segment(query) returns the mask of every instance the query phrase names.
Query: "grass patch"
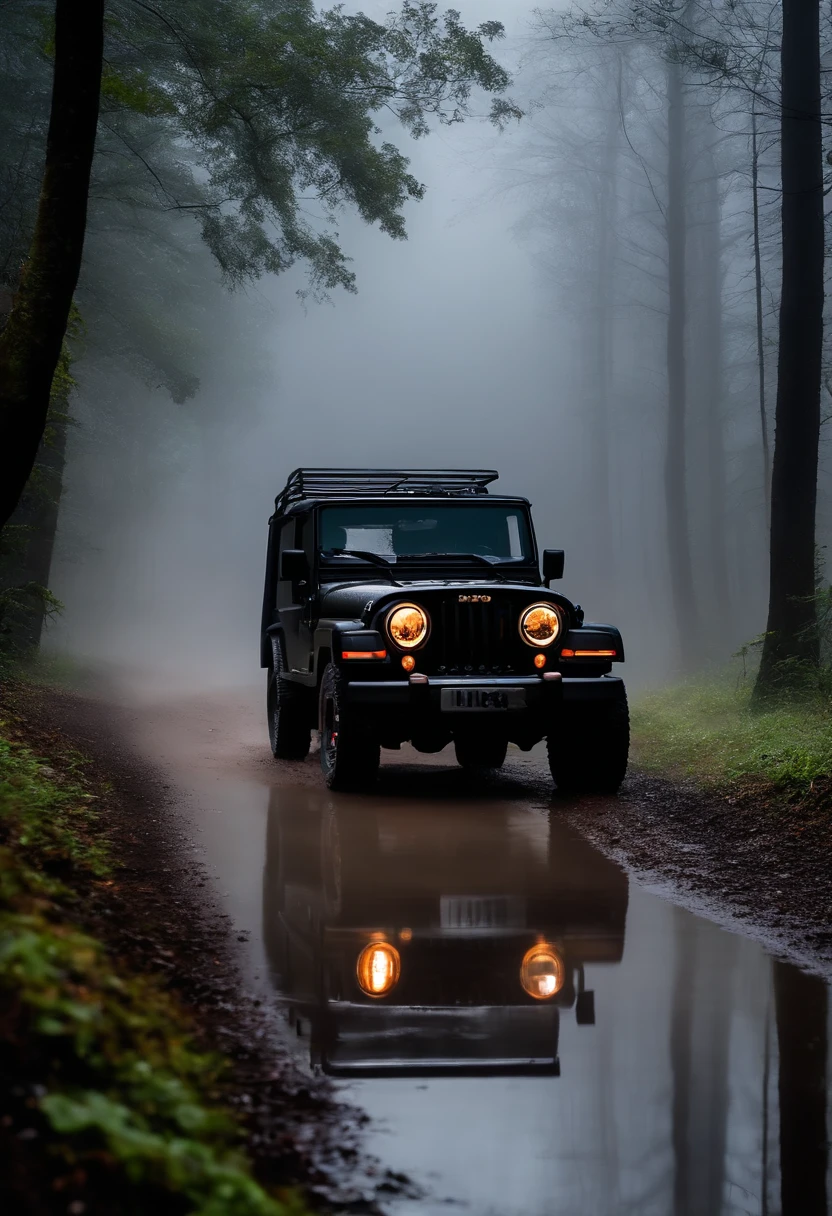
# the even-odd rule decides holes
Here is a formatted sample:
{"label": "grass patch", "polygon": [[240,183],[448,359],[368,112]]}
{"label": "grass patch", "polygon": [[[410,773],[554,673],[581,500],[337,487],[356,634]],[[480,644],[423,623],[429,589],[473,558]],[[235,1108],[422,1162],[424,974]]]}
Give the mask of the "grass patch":
{"label": "grass patch", "polygon": [[722,789],[762,783],[791,799],[811,794],[816,784],[832,775],[832,704],[820,695],[803,700],[792,700],[761,711],[750,708],[752,681],[732,669],[717,676],[699,678],[634,699],[632,716],[634,764],[644,771],[691,778],[706,787]]}
{"label": "grass patch", "polygon": [[242,1148],[242,1127],[222,1103],[220,1086],[226,1067],[222,1057],[199,1050],[190,1016],[157,982],[111,957],[105,944],[80,928],[82,899],[113,881],[113,864],[103,838],[100,801],[107,793],[90,782],[82,757],[63,749],[45,761],[23,743],[19,724],[8,713],[0,725],[0,1072],[6,1086],[0,1172],[17,1187],[18,1197],[45,1199],[44,1210],[83,1211],[92,1196],[96,1213],[200,1213],[209,1216],[296,1216],[306,1210],[294,1192],[268,1194],[253,1178]]}

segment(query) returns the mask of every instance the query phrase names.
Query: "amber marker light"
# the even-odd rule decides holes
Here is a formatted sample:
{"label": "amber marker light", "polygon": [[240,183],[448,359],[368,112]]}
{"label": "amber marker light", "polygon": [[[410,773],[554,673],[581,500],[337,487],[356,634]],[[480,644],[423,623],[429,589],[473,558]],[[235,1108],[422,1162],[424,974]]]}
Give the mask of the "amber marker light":
{"label": "amber marker light", "polygon": [[380,997],[386,995],[394,988],[400,977],[401,962],[398,950],[386,941],[373,941],[362,950],[358,957],[356,969],[357,979],[360,987],[365,994],[372,997]]}
{"label": "amber marker light", "polygon": [[525,993],[536,999],[544,1000],[555,996],[563,986],[565,976],[563,963],[557,952],[544,941],[530,948],[523,957],[520,970],[520,981]]}
{"label": "amber marker light", "polygon": [[538,654],[534,656],[534,666],[538,669],[543,669],[546,664],[546,656],[543,654]]}
{"label": "amber marker light", "polygon": [[414,671],[416,664],[416,658],[412,655],[408,654],[403,656],[401,660],[401,666],[408,673]]}
{"label": "amber marker light", "polygon": [[387,656],[387,650],[359,651],[345,651],[342,651],[342,660],[384,660]]}
{"label": "amber marker light", "polygon": [[564,648],[561,652],[561,658],[586,657],[607,657],[614,658],[617,653],[615,649],[593,649],[577,650]]}

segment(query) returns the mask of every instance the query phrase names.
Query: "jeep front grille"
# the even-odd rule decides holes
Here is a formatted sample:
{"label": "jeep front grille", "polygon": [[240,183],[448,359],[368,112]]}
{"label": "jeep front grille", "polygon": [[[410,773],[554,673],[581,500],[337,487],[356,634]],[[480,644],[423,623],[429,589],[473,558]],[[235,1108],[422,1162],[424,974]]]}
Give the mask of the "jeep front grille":
{"label": "jeep front grille", "polygon": [[497,669],[504,671],[517,661],[517,608],[506,599],[490,603],[459,603],[457,594],[452,598],[444,598],[436,611],[429,648],[432,668],[435,672],[442,666],[450,674],[492,673]]}

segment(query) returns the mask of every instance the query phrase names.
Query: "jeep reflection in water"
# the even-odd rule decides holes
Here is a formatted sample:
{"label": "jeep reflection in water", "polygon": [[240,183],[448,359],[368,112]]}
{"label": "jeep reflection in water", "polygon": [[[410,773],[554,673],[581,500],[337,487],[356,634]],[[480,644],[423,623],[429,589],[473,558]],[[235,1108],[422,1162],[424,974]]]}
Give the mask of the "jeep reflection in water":
{"label": "jeep reflection in water", "polygon": [[322,770],[327,783],[334,790],[364,787],[377,775],[381,748],[397,749],[408,740],[417,751],[433,753],[453,742],[459,764],[472,770],[501,767],[510,741],[526,752],[545,737],[553,780],[561,791],[615,793],[625,775],[629,740],[628,710],[623,681],[609,672],[624,656],[620,634],[613,626],[584,623],[582,610],[549,585],[563,574],[563,551],[542,550],[542,579],[528,500],[488,493],[497,472],[477,470],[383,470],[300,469],[291,474],[270,521],[261,636],[261,664],[268,669],[268,722],[273,755],[279,759],[302,760],[309,752],[312,729],[320,729]]}

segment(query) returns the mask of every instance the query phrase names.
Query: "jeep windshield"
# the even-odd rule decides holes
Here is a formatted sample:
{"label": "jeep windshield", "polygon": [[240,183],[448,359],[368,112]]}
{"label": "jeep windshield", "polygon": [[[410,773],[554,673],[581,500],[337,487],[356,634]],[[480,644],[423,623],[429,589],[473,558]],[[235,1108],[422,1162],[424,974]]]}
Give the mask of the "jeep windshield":
{"label": "jeep windshield", "polygon": [[515,563],[531,565],[535,558],[525,509],[514,505],[461,503],[385,505],[356,503],[320,509],[319,547],[323,560],[346,564],[362,560],[374,565],[414,564],[419,566],[449,563],[475,565],[481,567]]}

